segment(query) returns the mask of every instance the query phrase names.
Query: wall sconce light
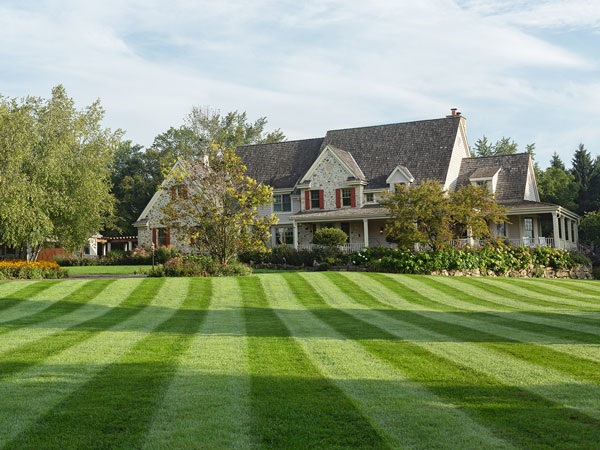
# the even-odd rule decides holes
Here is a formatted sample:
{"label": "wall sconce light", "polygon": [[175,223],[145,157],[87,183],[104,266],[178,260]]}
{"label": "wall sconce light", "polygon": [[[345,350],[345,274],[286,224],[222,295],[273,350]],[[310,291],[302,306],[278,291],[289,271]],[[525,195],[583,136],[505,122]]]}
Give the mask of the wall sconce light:
{"label": "wall sconce light", "polygon": [[384,232],[384,227],[380,227],[379,232],[381,234],[385,233]]}

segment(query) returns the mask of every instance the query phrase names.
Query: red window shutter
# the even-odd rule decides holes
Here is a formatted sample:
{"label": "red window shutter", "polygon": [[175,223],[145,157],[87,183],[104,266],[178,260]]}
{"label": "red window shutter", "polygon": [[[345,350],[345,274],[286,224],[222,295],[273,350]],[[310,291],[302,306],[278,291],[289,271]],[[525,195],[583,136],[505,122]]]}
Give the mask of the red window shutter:
{"label": "red window shutter", "polygon": [[305,192],[305,209],[308,210],[310,209],[310,192],[311,191],[307,190]]}
{"label": "red window shutter", "polygon": [[194,246],[195,241],[194,238],[195,237],[191,237],[190,241],[190,245],[193,246]]}
{"label": "red window shutter", "polygon": [[188,195],[188,189],[187,185],[183,185],[182,190],[183,196],[185,199]]}
{"label": "red window shutter", "polygon": [[174,200],[175,200],[176,196],[176,186],[171,186],[171,199]]}
{"label": "red window shutter", "polygon": [[167,247],[170,246],[170,230],[168,227],[166,230],[166,245]]}
{"label": "red window shutter", "polygon": [[336,208],[341,208],[341,189],[336,189]]}
{"label": "red window shutter", "polygon": [[324,209],[324,192],[323,190],[319,190],[319,207],[320,209]]}
{"label": "red window shutter", "polygon": [[152,243],[153,243],[155,247],[156,245],[156,228],[153,228],[152,231]]}
{"label": "red window shutter", "polygon": [[356,201],[355,188],[351,188],[351,207],[356,207]]}

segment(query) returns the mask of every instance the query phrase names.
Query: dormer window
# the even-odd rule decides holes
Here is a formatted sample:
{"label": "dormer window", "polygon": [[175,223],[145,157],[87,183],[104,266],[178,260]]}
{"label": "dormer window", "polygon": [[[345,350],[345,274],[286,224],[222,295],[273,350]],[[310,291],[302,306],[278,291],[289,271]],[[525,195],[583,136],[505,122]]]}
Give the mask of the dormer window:
{"label": "dormer window", "polygon": [[494,193],[496,189],[496,186],[500,169],[499,167],[482,167],[477,169],[471,174],[470,179],[470,183],[473,185],[483,187],[487,187],[490,193]]}

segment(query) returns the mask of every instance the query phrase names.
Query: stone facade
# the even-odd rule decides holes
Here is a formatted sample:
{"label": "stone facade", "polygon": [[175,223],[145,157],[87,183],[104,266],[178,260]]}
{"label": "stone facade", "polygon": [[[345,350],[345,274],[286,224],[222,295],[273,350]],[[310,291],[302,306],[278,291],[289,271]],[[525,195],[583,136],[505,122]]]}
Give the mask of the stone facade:
{"label": "stone facade", "polygon": [[[355,187],[355,192],[356,207],[360,207],[363,203],[363,187],[359,185],[349,186],[348,177],[353,176],[340,162],[332,152],[328,150],[328,153],[321,161],[310,176],[310,190],[323,190],[324,202],[324,210],[336,210],[336,190],[344,188]],[[306,189],[302,191],[301,199],[304,199]],[[306,206],[302,203],[302,210]]]}

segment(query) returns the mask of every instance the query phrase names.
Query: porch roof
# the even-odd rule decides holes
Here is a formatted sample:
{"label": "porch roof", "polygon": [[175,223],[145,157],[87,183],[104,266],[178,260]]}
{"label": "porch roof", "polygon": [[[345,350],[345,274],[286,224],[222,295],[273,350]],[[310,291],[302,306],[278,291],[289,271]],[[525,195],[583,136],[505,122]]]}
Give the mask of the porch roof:
{"label": "porch roof", "polygon": [[517,201],[501,201],[498,203],[508,209],[508,215],[512,215],[544,213],[551,213],[555,212],[560,215],[568,217],[574,220],[578,220],[581,216],[561,206],[549,203],[524,200],[519,200]]}
{"label": "porch roof", "polygon": [[291,216],[291,219],[297,222],[306,222],[332,220],[360,220],[364,218],[374,219],[377,218],[389,218],[389,211],[385,208],[374,205],[360,208],[356,208],[329,210],[316,210],[302,211]]}

